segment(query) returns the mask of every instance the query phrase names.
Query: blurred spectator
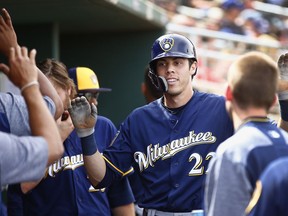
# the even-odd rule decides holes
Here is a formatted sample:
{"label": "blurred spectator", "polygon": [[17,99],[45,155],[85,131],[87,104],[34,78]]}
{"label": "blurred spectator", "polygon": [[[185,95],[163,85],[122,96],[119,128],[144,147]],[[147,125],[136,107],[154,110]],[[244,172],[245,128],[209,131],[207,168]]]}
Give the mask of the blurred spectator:
{"label": "blurred spectator", "polygon": [[243,27],[246,35],[254,38],[257,37],[258,37],[269,32],[269,23],[265,18],[264,19],[260,13],[251,9],[247,9],[248,11],[244,14],[243,15]]}
{"label": "blurred spectator", "polygon": [[170,20],[177,12],[177,8],[180,3],[180,0],[168,0],[170,1],[166,0],[151,0],[149,1],[153,2],[160,7],[166,10],[167,12],[167,14]]}
{"label": "blurred spectator", "polygon": [[211,30],[218,31],[220,28],[219,22],[223,19],[223,10],[221,8],[217,7],[212,7],[207,10],[206,21],[206,28]]}
{"label": "blurred spectator", "polygon": [[184,0],[184,5],[187,6],[191,7],[204,9],[208,9],[210,8],[218,5],[218,0],[217,1],[215,0],[186,0],[185,2]]}
{"label": "blurred spectator", "polygon": [[174,14],[173,17],[172,16],[170,22],[175,24],[187,26],[194,26],[195,24],[195,20],[191,17],[187,16],[183,14]]}
{"label": "blurred spectator", "polygon": [[220,28],[219,30],[223,32],[232,33],[241,35],[245,35],[245,33],[242,27],[236,21],[242,10],[243,12],[244,8],[244,3],[238,0],[226,0],[221,4],[221,8],[222,8],[224,13],[223,16],[223,17],[220,23]]}

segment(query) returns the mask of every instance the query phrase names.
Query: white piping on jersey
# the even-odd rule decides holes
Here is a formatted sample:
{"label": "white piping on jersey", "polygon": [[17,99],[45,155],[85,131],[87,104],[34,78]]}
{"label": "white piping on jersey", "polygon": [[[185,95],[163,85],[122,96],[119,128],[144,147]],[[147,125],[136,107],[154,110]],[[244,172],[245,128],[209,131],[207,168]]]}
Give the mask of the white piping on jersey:
{"label": "white piping on jersey", "polygon": [[163,146],[158,146],[160,145],[159,143],[154,145],[153,147],[151,143],[147,148],[147,158],[146,155],[142,152],[138,151],[134,153],[134,158],[137,163],[138,163],[140,172],[142,172],[145,168],[146,170],[149,166],[153,167],[155,162],[161,158],[162,158],[162,160],[169,158],[181,151],[196,145],[205,144],[211,144],[215,142],[216,141],[216,137],[212,135],[212,133],[211,132],[207,132],[203,133],[203,132],[197,134],[192,131],[190,131],[188,136],[181,138],[173,140],[169,143]]}

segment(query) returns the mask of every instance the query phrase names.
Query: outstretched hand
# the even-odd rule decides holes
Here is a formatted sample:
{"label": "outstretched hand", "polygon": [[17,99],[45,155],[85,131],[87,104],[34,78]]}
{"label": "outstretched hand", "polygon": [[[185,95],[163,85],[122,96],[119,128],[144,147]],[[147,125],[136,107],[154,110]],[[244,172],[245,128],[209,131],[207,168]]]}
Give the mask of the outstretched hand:
{"label": "outstretched hand", "polygon": [[0,52],[2,52],[7,58],[9,55],[9,51],[11,47],[17,48],[16,47],[18,46],[17,37],[17,36],[14,30],[11,18],[9,14],[6,9],[2,8],[0,18]]}
{"label": "outstretched hand", "polygon": [[284,53],[286,54],[283,54],[279,57],[278,62],[278,67],[280,71],[280,75],[282,80],[288,80],[288,53]]}
{"label": "outstretched hand", "polygon": [[277,62],[280,73],[280,77],[279,92],[278,94],[279,100],[288,100],[288,53],[284,53],[286,54],[283,54],[279,57],[278,62]]}
{"label": "outstretched hand", "polygon": [[78,97],[74,99],[71,101],[71,105],[68,109],[71,118],[77,133],[79,137],[85,137],[91,135],[94,131],[94,127],[96,123],[97,119],[97,109],[95,105],[93,104],[90,105],[86,98],[83,95],[82,97]]}

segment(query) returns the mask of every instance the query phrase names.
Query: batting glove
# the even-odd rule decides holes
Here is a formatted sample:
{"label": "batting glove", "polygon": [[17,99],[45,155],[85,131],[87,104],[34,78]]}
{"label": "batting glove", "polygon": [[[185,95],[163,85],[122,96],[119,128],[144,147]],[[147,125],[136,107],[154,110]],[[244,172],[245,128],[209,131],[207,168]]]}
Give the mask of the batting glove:
{"label": "batting glove", "polygon": [[[283,80],[288,81],[288,53],[284,54],[283,54],[279,57],[278,62],[278,67],[280,71],[280,76],[281,80]],[[288,100],[288,91],[282,91],[278,93],[278,99],[281,100]]]}
{"label": "batting glove", "polygon": [[80,138],[89,136],[90,135],[94,133],[94,127],[96,123],[97,119],[97,109],[95,105],[93,104],[90,105],[86,98],[83,96],[80,97],[82,98],[78,97],[76,98],[71,101],[71,104],[68,110],[77,133],[77,134]]}

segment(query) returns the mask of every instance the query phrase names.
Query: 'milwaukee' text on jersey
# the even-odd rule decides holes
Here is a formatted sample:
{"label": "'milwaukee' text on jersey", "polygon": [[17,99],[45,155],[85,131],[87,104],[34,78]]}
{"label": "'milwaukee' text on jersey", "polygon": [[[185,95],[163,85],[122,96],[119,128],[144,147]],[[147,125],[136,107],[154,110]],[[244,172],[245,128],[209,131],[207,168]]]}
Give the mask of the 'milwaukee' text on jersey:
{"label": "'milwaukee' text on jersey", "polygon": [[151,143],[147,148],[147,155],[141,152],[135,152],[134,154],[134,158],[137,163],[138,163],[140,172],[144,171],[143,170],[143,169],[147,169],[149,165],[152,167],[154,166],[154,162],[160,159],[164,160],[173,156],[179,152],[196,145],[205,144],[211,143],[211,144],[215,143],[216,139],[217,138],[213,136],[211,132],[210,132],[195,134],[194,131],[190,131],[188,136],[178,139],[174,140],[171,142],[163,146],[159,146],[159,143],[154,145],[153,147]]}

